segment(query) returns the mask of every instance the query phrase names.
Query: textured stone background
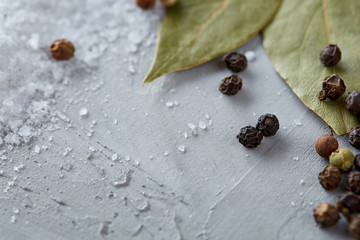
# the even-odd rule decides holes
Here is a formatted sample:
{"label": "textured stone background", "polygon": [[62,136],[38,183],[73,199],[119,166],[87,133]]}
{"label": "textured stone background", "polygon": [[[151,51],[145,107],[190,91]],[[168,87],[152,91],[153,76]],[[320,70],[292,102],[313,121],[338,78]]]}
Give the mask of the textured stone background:
{"label": "textured stone background", "polygon": [[[23,125],[33,127],[29,139],[16,145],[12,139],[2,145],[0,188],[0,239],[259,239],[350,239],[345,221],[341,220],[335,227],[323,230],[316,227],[312,215],[313,208],[320,202],[334,202],[341,190],[327,193],[319,184],[316,175],[327,162],[316,154],[313,145],[317,136],[331,131],[327,125],[300,102],[273,69],[261,44],[261,36],[257,36],[239,49],[243,52],[250,50],[256,52],[256,58],[242,74],[244,84],[243,89],[234,97],[223,96],[218,90],[219,81],[230,73],[218,59],[193,69],[168,75],[143,88],[140,83],[151,63],[156,40],[155,34],[164,12],[159,3],[154,10],[145,12],[135,7],[131,0],[50,1],[46,0],[19,1],[1,0],[0,5],[0,65],[1,101],[5,126],[16,128],[10,120],[21,119]],[[275,137],[268,138],[255,150],[247,150],[237,142],[236,135],[241,127],[255,124],[259,116],[266,113],[276,113],[282,127]],[[72,41],[76,48],[76,57],[69,62],[54,62],[46,50],[54,39],[64,37]],[[51,119],[44,119],[26,109],[36,101],[45,102]],[[200,121],[207,124],[206,130],[197,128],[197,136],[191,135],[188,123],[198,125]],[[4,101],[14,96],[15,105],[5,111]],[[348,146],[345,137],[338,137],[341,148]],[[88,115],[82,118],[78,112],[83,108],[88,109]],[[178,150],[180,145],[185,145],[185,153]],[[31,85],[35,91],[20,88]],[[46,85],[50,93],[38,88]],[[22,108],[21,112],[14,112],[16,107]]]}

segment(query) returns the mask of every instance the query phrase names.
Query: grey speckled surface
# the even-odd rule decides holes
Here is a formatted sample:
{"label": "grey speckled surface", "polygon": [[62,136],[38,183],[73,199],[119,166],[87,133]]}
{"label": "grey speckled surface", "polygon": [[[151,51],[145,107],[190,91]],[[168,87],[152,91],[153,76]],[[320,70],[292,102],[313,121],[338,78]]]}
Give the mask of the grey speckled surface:
{"label": "grey speckled surface", "polygon": [[[142,88],[141,82],[152,60],[156,31],[164,11],[158,4],[154,11],[144,12],[136,8],[131,0],[107,1],[51,1],[47,0],[19,1],[5,0],[0,5],[0,13],[6,16],[0,25],[2,34],[27,41],[35,31],[40,37],[38,50],[31,49],[27,44],[17,46],[17,51],[9,53],[9,57],[27,52],[37,57],[40,51],[45,61],[53,62],[47,54],[47,46],[54,38],[66,37],[73,41],[77,49],[76,56],[70,63],[79,66],[65,81],[53,81],[53,76],[48,76],[46,81],[56,89],[54,103],[56,109],[67,117],[58,117],[59,131],[44,131],[29,143],[7,151],[8,160],[1,160],[1,168],[5,173],[0,178],[0,239],[54,239],[306,239],[350,239],[345,221],[341,220],[335,227],[323,230],[316,227],[312,215],[312,210],[318,202],[333,202],[341,191],[327,192],[318,184],[317,174],[327,162],[316,155],[313,145],[317,136],[329,132],[328,126],[300,102],[273,69],[261,44],[261,37],[257,36],[239,49],[244,52],[250,50],[255,51],[257,57],[241,75],[244,81],[243,89],[234,97],[222,96],[218,90],[219,81],[230,73],[218,59],[193,69],[168,75]],[[282,127],[275,137],[268,138],[255,150],[246,149],[237,142],[236,135],[242,126],[255,124],[260,114],[276,113]],[[188,123],[198,124],[200,120],[208,125],[206,130],[198,129],[198,136],[191,135]],[[88,117],[81,118],[78,111],[85,106],[89,112]],[[348,146],[345,138],[337,137],[341,147]],[[47,146],[38,154],[34,152],[35,146]],[[169,101],[179,103],[171,108],[165,106]],[[187,147],[184,154],[176,148],[181,145]],[[10,71],[3,61],[1,72]],[[67,63],[58,63],[55,68],[65,68]],[[13,171],[21,162],[25,169]],[[3,95],[9,94],[9,88],[3,88]],[[115,181],[121,182],[117,188],[111,184]],[[38,66],[46,75],[46,67]],[[183,132],[188,132],[188,138],[184,137]],[[15,222],[10,221],[15,215]]]}

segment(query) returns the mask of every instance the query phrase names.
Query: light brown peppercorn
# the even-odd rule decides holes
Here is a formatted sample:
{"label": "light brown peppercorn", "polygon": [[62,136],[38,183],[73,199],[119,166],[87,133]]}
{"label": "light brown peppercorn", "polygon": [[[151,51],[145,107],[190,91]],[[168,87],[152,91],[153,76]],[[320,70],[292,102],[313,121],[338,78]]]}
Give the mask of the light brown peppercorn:
{"label": "light brown peppercorn", "polygon": [[345,185],[346,189],[353,192],[357,194],[360,194],[360,172],[355,170],[352,171],[347,174],[346,179]]}
{"label": "light brown peppercorn", "polygon": [[230,95],[235,95],[242,87],[242,78],[239,76],[235,74],[232,74],[221,81],[219,87],[219,92],[220,90],[223,94]]}
{"label": "light brown peppercorn", "polygon": [[72,43],[66,39],[58,39],[53,42],[50,47],[49,50],[53,58],[57,60],[67,60],[70,58],[74,56],[75,49]]}
{"label": "light brown peppercorn", "polygon": [[360,239],[360,214],[358,214],[351,222],[349,225],[349,231],[352,236],[358,239]]}
{"label": "light brown peppercorn", "polygon": [[155,0],[135,0],[135,2],[137,6],[142,8],[146,10],[149,10],[153,8],[155,4]]}
{"label": "light brown peppercorn", "polygon": [[339,169],[330,165],[328,165],[321,170],[318,176],[319,181],[323,188],[327,190],[336,190],[341,182],[341,173]]}
{"label": "light brown peppercorn", "polygon": [[335,137],[334,137],[330,134],[326,135],[322,135],[318,137],[315,143],[315,148],[318,154],[323,157],[328,158],[331,154],[333,152],[338,149],[338,142]]}
{"label": "light brown peppercorn", "polygon": [[337,222],[340,218],[339,213],[335,206],[331,204],[325,203],[319,203],[313,213],[315,220],[318,226],[323,227],[329,227],[337,223]]}
{"label": "light brown peppercorn", "polygon": [[318,96],[319,100],[323,101],[327,98],[331,100],[336,100],[346,91],[346,87],[344,82],[338,75],[334,74],[331,75],[326,77],[323,82],[323,86],[321,91],[319,92]]}
{"label": "light brown peppercorn", "polygon": [[177,2],[177,0],[160,0],[161,3],[166,7],[170,7],[176,4]]}

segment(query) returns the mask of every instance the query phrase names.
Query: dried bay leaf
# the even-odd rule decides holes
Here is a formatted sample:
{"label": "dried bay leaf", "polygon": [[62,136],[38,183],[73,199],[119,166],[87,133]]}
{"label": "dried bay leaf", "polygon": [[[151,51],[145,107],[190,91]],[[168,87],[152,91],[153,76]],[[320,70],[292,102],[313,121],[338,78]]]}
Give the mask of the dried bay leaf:
{"label": "dried bay leaf", "polygon": [[179,0],[176,5],[168,9],[161,25],[158,31],[157,42],[153,63],[142,84],[149,83],[164,74],[187,69],[201,64],[220,56],[244,43],[257,33],[269,22],[280,6],[281,0]]}
{"label": "dried bay leaf", "polygon": [[[360,44],[360,14],[360,0],[284,0],[278,12],[271,23],[263,32],[263,42],[275,69],[282,77],[304,104],[317,114],[339,135],[345,134],[351,128],[358,124],[358,119],[346,110],[344,100],[348,91],[360,90]],[[335,101],[331,100],[321,101],[316,96],[321,89],[323,79],[333,73],[338,74],[345,82],[347,88],[346,93],[339,99]],[[319,60],[319,55],[322,49],[330,43],[336,43],[342,51],[342,60],[334,67],[324,67]]]}

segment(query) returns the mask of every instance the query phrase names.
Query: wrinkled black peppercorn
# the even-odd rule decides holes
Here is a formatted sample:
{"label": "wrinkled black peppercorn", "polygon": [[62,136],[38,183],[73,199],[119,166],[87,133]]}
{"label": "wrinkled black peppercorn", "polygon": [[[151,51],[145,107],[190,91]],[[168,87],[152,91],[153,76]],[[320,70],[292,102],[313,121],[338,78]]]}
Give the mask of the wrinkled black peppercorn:
{"label": "wrinkled black peppercorn", "polygon": [[320,55],[320,59],[322,63],[326,66],[333,66],[337,64],[341,59],[341,52],[339,48],[336,44],[329,44],[321,51]]}
{"label": "wrinkled black peppercorn", "polygon": [[355,115],[359,115],[360,113],[360,92],[358,91],[352,91],[351,93],[350,91],[348,95],[345,99],[346,104],[346,108],[353,114]]}
{"label": "wrinkled black peppercorn", "polygon": [[358,149],[360,149],[360,128],[359,126],[355,126],[357,127],[350,129],[349,135],[348,138],[349,143],[354,147]]}
{"label": "wrinkled black peppercorn", "polygon": [[241,144],[248,148],[256,148],[261,142],[263,138],[263,134],[259,130],[254,127],[250,126],[246,126],[246,127],[241,128],[240,132],[237,136],[238,139]]}
{"label": "wrinkled black peppercorn", "polygon": [[347,174],[346,179],[345,185],[346,189],[353,192],[357,194],[360,194],[360,172],[355,170],[353,170]]}
{"label": "wrinkled black peppercorn", "polygon": [[239,72],[244,70],[247,66],[247,60],[246,56],[238,52],[234,51],[235,52],[231,52],[223,57],[223,60],[228,68],[233,71],[235,72]]}
{"label": "wrinkled black peppercorn", "polygon": [[277,131],[279,128],[279,123],[278,119],[275,115],[271,114],[266,114],[259,117],[258,122],[256,128],[261,131],[264,137],[269,137],[275,135]]}
{"label": "wrinkled black peppercorn", "polygon": [[357,154],[354,159],[354,166],[357,171],[360,171],[360,154]]}
{"label": "wrinkled black peppercorn", "polygon": [[351,214],[356,213],[360,211],[360,200],[358,196],[352,192],[346,192],[340,195],[336,204],[337,207],[340,212],[345,216],[350,223],[351,220]]}
{"label": "wrinkled black peppercorn", "polygon": [[219,89],[223,94],[230,95],[235,95],[242,87],[242,78],[239,76],[235,74],[233,74],[223,79],[220,83]]}
{"label": "wrinkled black peppercorn", "polygon": [[326,100],[324,99],[328,98],[332,100],[336,100],[337,99],[345,92],[346,88],[344,81],[337,75],[336,74],[332,74],[332,75],[326,77],[323,82],[323,89],[319,92],[318,97],[321,101]]}

